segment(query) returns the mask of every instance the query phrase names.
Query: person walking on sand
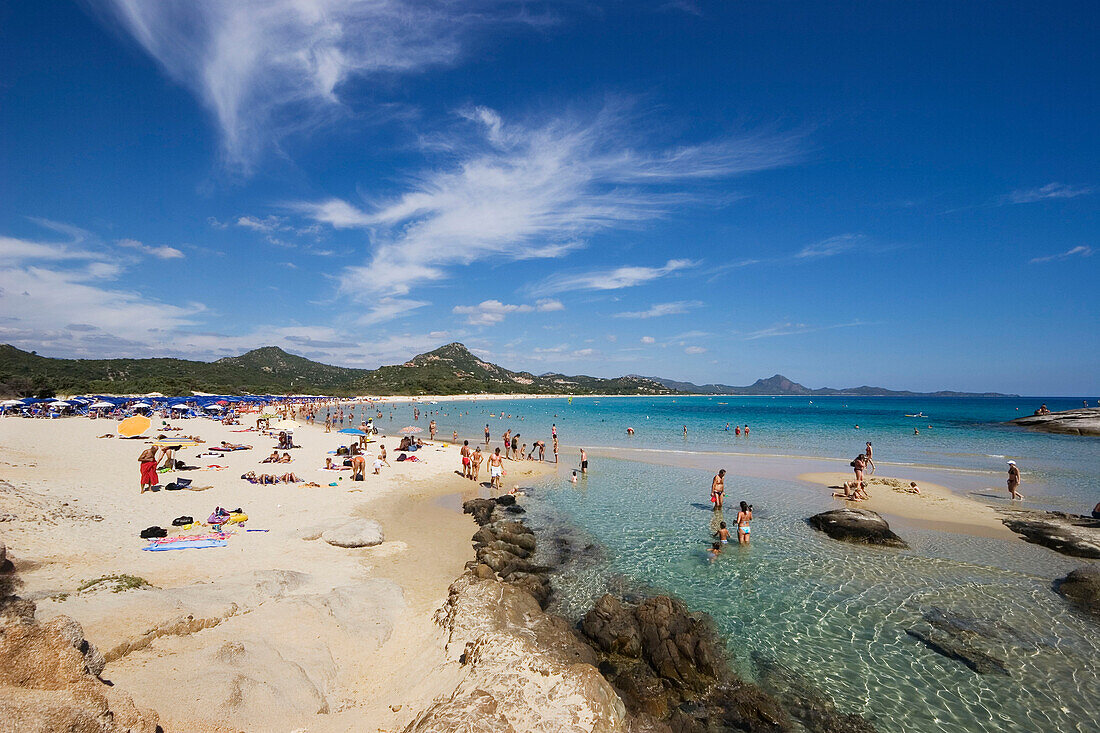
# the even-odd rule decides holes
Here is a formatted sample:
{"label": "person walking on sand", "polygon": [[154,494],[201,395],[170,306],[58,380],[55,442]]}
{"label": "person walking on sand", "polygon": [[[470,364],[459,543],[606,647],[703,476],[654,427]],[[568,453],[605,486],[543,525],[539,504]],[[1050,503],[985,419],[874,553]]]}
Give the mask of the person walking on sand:
{"label": "person walking on sand", "polygon": [[711,495],[711,499],[714,510],[720,510],[723,504],[724,490],[724,477],[726,474],[726,469],[722,469],[712,478]]}
{"label": "person walking on sand", "polygon": [[580,450],[580,457],[581,471],[582,475],[587,475],[588,461],[586,452],[582,447]]}
{"label": "person walking on sand", "polygon": [[872,443],[869,440],[866,444],[864,455],[865,455],[867,462],[870,466],[870,473],[872,476],[875,472],[875,465],[872,459],[873,455]]}
{"label": "person walking on sand", "polygon": [[555,435],[553,438],[553,443],[554,463],[557,464],[558,462],[558,455],[559,449],[558,439]]}
{"label": "person walking on sand", "polygon": [[1008,473],[1007,486],[1012,500],[1021,500],[1025,497],[1016,490],[1021,482],[1021,474],[1014,460],[1007,461],[1008,469]]}
{"label": "person walking on sand", "polygon": [[437,431],[437,425],[434,419],[430,421],[429,426],[430,440],[435,440]]}
{"label": "person walking on sand", "polygon": [[490,429],[489,424],[485,424],[484,437],[485,445],[488,446],[490,442]]}
{"label": "person walking on sand", "polygon": [[500,448],[496,448],[489,458],[487,464],[489,468],[491,477],[490,488],[500,488],[501,482],[501,478],[503,474],[503,459],[500,454]]}
{"label": "person walking on sand", "polygon": [[511,430],[508,428],[502,436],[503,442],[504,444],[505,458],[508,458],[510,453],[511,437]]}
{"label": "person walking on sand", "polygon": [[140,470],[140,493],[143,494],[147,489],[151,490],[158,483],[157,462],[157,456],[158,450],[156,446],[149,446],[140,454],[138,458]]}

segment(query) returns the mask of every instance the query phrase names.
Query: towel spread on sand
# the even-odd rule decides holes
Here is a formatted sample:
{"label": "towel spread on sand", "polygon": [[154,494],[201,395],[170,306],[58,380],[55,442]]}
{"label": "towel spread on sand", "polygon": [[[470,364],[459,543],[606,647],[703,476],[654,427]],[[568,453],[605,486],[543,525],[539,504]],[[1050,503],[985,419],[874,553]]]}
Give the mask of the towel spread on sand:
{"label": "towel spread on sand", "polygon": [[225,547],[229,543],[225,540],[189,540],[166,544],[151,544],[143,548],[144,551],[160,551],[190,549],[202,549],[216,547]]}

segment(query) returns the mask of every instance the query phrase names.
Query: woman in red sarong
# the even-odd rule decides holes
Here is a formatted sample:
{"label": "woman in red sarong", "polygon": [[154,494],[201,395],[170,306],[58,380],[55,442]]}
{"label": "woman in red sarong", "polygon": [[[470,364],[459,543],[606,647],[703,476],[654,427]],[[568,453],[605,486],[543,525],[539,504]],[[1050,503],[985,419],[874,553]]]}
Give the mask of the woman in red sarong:
{"label": "woman in red sarong", "polygon": [[140,469],[141,494],[145,492],[147,488],[151,490],[159,481],[157,469],[157,448],[154,446],[149,446],[138,458]]}

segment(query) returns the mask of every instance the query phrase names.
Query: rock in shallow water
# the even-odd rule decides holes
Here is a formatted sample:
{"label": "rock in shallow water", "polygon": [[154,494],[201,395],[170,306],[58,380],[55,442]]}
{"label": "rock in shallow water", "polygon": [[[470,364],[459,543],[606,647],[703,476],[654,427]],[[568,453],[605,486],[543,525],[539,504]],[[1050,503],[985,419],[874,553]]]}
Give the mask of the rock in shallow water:
{"label": "rock in shallow water", "polygon": [[1002,510],[1002,512],[1011,515],[1001,520],[1009,529],[1023,536],[1026,541],[1044,546],[1069,556],[1093,559],[1100,559],[1100,519],[1065,513],[1024,510]]}
{"label": "rock in shallow water", "polygon": [[1054,589],[1075,607],[1100,621],[1100,567],[1093,565],[1088,565],[1076,569],[1070,572],[1065,578],[1055,581]]}
{"label": "rock in shallow water", "polygon": [[886,521],[876,512],[855,508],[843,508],[820,513],[811,517],[807,521],[811,526],[825,533],[834,539],[855,543],[875,545],[906,549],[909,545],[892,531]]}
{"label": "rock in shallow water", "polygon": [[355,519],[337,527],[324,531],[321,536],[324,541],[331,545],[344,548],[353,548],[373,546],[383,543],[384,537],[381,525],[376,521],[368,519]]}

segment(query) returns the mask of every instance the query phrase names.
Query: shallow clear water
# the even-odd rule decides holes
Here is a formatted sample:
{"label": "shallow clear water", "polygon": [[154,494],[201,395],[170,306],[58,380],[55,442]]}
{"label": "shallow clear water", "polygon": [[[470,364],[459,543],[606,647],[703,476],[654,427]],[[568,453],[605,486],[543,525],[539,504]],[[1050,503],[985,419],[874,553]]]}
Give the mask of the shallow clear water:
{"label": "shallow clear water", "polygon": [[[809,398],[664,397],[547,399],[421,404],[420,427],[436,418],[441,436],[480,439],[488,421],[494,446],[506,428],[520,432],[520,442],[549,441],[550,424],[556,424],[563,447],[561,470],[531,488],[529,520],[557,532],[564,523],[600,544],[602,555],[577,558],[555,582],[559,610],[576,619],[606,590],[634,586],[672,593],[715,617],[744,676],[754,676],[753,655],[775,659],[816,680],[843,711],[862,713],[882,731],[1100,731],[1100,638],[1096,624],[1073,612],[1051,589],[1051,581],[1085,562],[1016,540],[984,539],[906,528],[907,551],[867,548],[836,542],[809,528],[804,518],[832,506],[828,498],[797,482],[727,475],[728,506],[742,499],[754,504],[753,541],[748,549],[730,545],[713,564],[704,554],[718,521],[707,500],[712,470],[726,464],[736,474],[738,457],[751,454],[840,459],[838,471],[871,439],[882,475],[935,470],[955,489],[1004,496],[1005,460],[1019,461],[1029,505],[1086,513],[1099,498],[1100,439],[1030,433],[1002,424],[1046,402],[1052,411],[1081,406],[1081,399]],[[993,625],[994,637],[982,648],[1005,661],[1011,676],[981,675],[927,648],[904,632],[933,607],[971,616]],[[573,486],[567,479],[582,445],[597,455],[589,476]],[[383,407],[382,432],[413,423],[411,406]],[[649,450],[645,463],[606,457],[621,447]],[[736,424],[751,426],[747,438],[731,431]]]}
{"label": "shallow clear water", "polygon": [[[864,714],[882,731],[1097,731],[1100,727],[1095,701],[1100,699],[1100,641],[1093,623],[1074,613],[1051,591],[1051,580],[1082,563],[1024,543],[905,530],[911,551],[859,547],[836,542],[810,529],[803,519],[829,505],[796,483],[735,478],[726,485],[730,499],[746,498],[754,504],[753,540],[748,548],[729,545],[714,563],[704,553],[719,518],[700,497],[709,481],[709,472],[604,459],[598,469],[576,486],[558,476],[533,486],[528,504],[532,523],[547,527],[565,519],[590,535],[606,549],[602,560],[554,579],[560,612],[577,619],[620,575],[641,585],[675,594],[714,617],[744,676],[753,677],[753,654],[777,660],[813,678],[843,711]],[[934,607],[1005,626],[985,649],[1006,661],[1011,677],[979,675],[927,648],[904,632]]]}

